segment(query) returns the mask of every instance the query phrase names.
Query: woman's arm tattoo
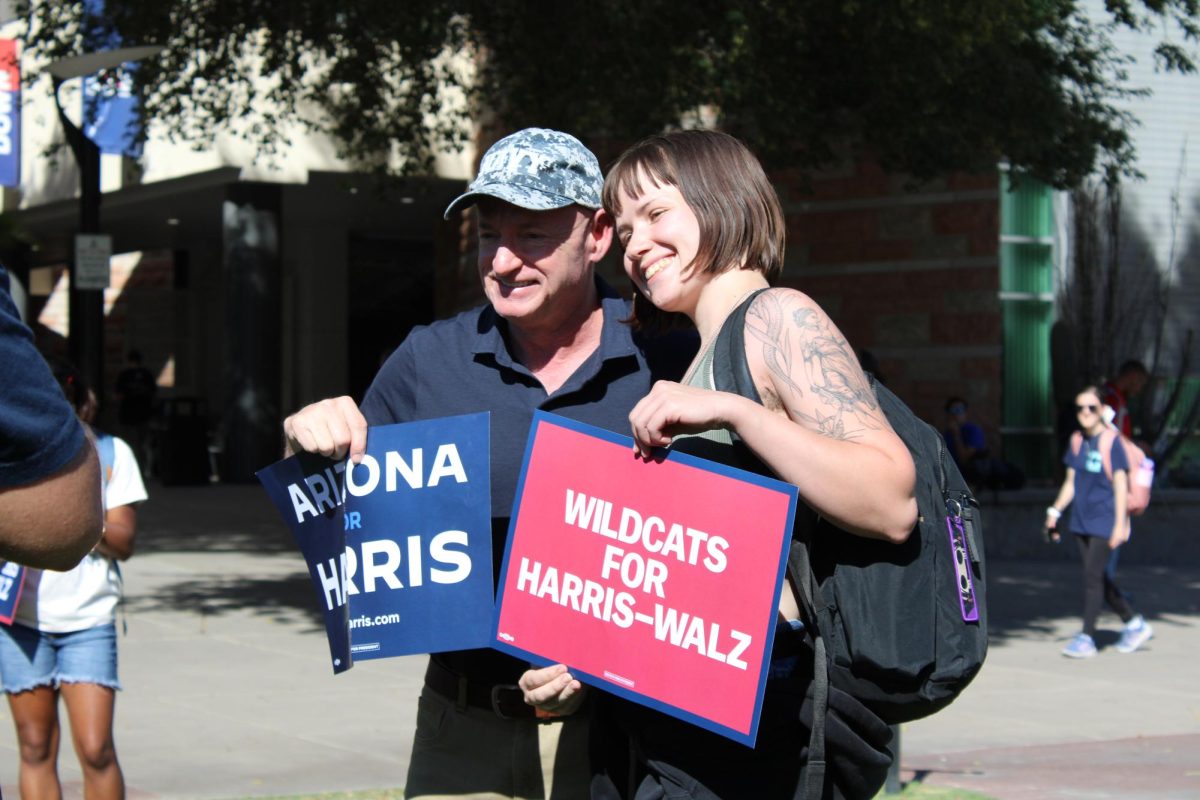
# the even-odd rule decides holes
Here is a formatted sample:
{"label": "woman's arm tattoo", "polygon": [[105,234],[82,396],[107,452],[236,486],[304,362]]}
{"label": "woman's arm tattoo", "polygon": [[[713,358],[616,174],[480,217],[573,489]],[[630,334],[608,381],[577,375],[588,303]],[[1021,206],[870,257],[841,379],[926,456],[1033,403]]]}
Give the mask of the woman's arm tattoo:
{"label": "woman's arm tattoo", "polygon": [[790,349],[790,341],[784,330],[785,313],[781,303],[771,292],[761,294],[751,305],[747,314],[748,319],[747,328],[755,339],[762,344],[764,362],[771,373],[798,396],[803,396],[803,389],[792,380],[791,373],[793,365]]}
{"label": "woman's arm tattoo", "polygon": [[[881,418],[878,403],[851,347],[826,316],[807,306],[789,310],[773,295],[765,294],[750,308],[748,329],[762,347],[764,364],[781,385],[795,395],[790,404],[785,397],[778,397],[780,405],[787,405],[793,417],[818,433],[838,440],[853,440],[864,431],[886,427]],[[816,406],[810,413],[798,409],[796,401],[806,395],[800,384],[806,386]],[[793,354],[793,340],[800,352]]]}

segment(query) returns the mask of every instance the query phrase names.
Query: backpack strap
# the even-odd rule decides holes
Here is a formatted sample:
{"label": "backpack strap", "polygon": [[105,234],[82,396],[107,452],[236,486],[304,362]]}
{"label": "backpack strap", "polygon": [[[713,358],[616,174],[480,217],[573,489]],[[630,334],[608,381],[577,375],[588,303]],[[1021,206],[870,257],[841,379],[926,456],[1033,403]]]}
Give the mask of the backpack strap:
{"label": "backpack strap", "polygon": [[[115,450],[114,437],[107,433],[93,429],[95,441],[101,468],[102,492],[106,492],[111,481],[115,462]],[[119,586],[118,609],[120,613],[123,633],[127,634],[127,617],[125,611],[125,602],[123,590],[123,573],[119,563],[116,559],[108,558],[107,560]],[[107,510],[107,499],[104,504]]]}
{"label": "backpack strap", "polygon": [[1113,479],[1112,456],[1112,450],[1118,439],[1118,434],[1115,428],[1108,427],[1100,433],[1100,449],[1105,474],[1111,484]]}
{"label": "backpack strap", "polygon": [[1070,441],[1070,446],[1072,455],[1078,455],[1082,446],[1083,437],[1081,431],[1076,431],[1071,434]]}
{"label": "backpack strap", "polygon": [[109,434],[93,429],[95,441],[101,467],[102,490],[106,490],[111,480],[115,462],[115,447],[113,437]]}
{"label": "backpack strap", "polygon": [[[805,631],[812,637],[814,649],[813,710],[807,762],[804,769],[804,778],[797,787],[795,797],[817,800],[823,796],[826,775],[825,732],[830,687],[826,646],[817,624],[816,600],[817,590],[809,548],[813,540],[816,516],[798,508],[797,527],[804,535],[804,541],[792,540],[788,560],[788,573],[800,596],[800,610],[805,622]],[[754,292],[730,312],[718,333],[713,346],[714,387],[718,390],[732,392],[761,403],[761,398],[754,383],[745,354],[745,320],[749,307],[766,288]]]}
{"label": "backpack strap", "polygon": [[749,308],[756,298],[768,289],[761,289],[754,292],[730,312],[723,323],[714,343],[713,361],[714,385],[718,390],[736,393],[761,404],[761,398],[754,383],[745,354],[745,341],[744,337],[745,319]]}
{"label": "backpack strap", "polygon": [[829,690],[828,662],[825,642],[816,624],[815,598],[817,589],[807,544],[793,540],[789,554],[789,572],[801,595],[801,612],[805,617],[805,629],[812,637],[814,649],[813,672],[813,700],[812,721],[807,759],[803,773],[803,779],[796,788],[794,800],[820,800],[824,795],[826,766],[825,749],[826,739],[825,735]]}

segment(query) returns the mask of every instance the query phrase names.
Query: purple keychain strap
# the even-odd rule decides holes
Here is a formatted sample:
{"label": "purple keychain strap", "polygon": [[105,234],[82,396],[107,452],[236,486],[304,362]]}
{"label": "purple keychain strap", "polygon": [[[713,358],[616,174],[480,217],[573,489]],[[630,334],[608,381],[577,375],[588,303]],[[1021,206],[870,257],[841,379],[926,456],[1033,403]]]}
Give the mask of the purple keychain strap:
{"label": "purple keychain strap", "polygon": [[957,516],[946,516],[952,558],[955,571],[961,611],[963,621],[976,622],[980,618],[975,595],[970,565],[970,556],[961,517]]}

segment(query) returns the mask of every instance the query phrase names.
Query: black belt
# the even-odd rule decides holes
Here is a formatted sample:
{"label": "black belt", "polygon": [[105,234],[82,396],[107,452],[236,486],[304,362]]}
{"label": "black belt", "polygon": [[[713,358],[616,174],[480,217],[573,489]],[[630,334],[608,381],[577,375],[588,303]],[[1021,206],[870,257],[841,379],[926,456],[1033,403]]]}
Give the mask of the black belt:
{"label": "black belt", "polygon": [[469,706],[491,711],[503,719],[535,719],[535,708],[524,702],[524,692],[515,684],[499,684],[489,685],[471,682],[465,677],[448,669],[431,657],[425,676],[425,685],[455,704],[460,711]]}

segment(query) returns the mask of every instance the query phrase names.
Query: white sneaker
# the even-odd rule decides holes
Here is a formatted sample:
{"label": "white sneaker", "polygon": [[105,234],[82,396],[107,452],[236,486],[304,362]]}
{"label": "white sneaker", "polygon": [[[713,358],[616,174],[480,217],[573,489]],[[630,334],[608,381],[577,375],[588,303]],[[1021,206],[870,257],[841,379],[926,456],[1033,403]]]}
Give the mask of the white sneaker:
{"label": "white sneaker", "polygon": [[1152,626],[1146,622],[1141,615],[1137,615],[1126,624],[1116,647],[1117,651],[1123,653],[1132,653],[1152,638],[1153,634]]}
{"label": "white sneaker", "polygon": [[1071,639],[1070,641],[1062,651],[1062,655],[1072,658],[1081,659],[1094,657],[1097,653],[1097,649],[1091,636],[1081,632]]}

